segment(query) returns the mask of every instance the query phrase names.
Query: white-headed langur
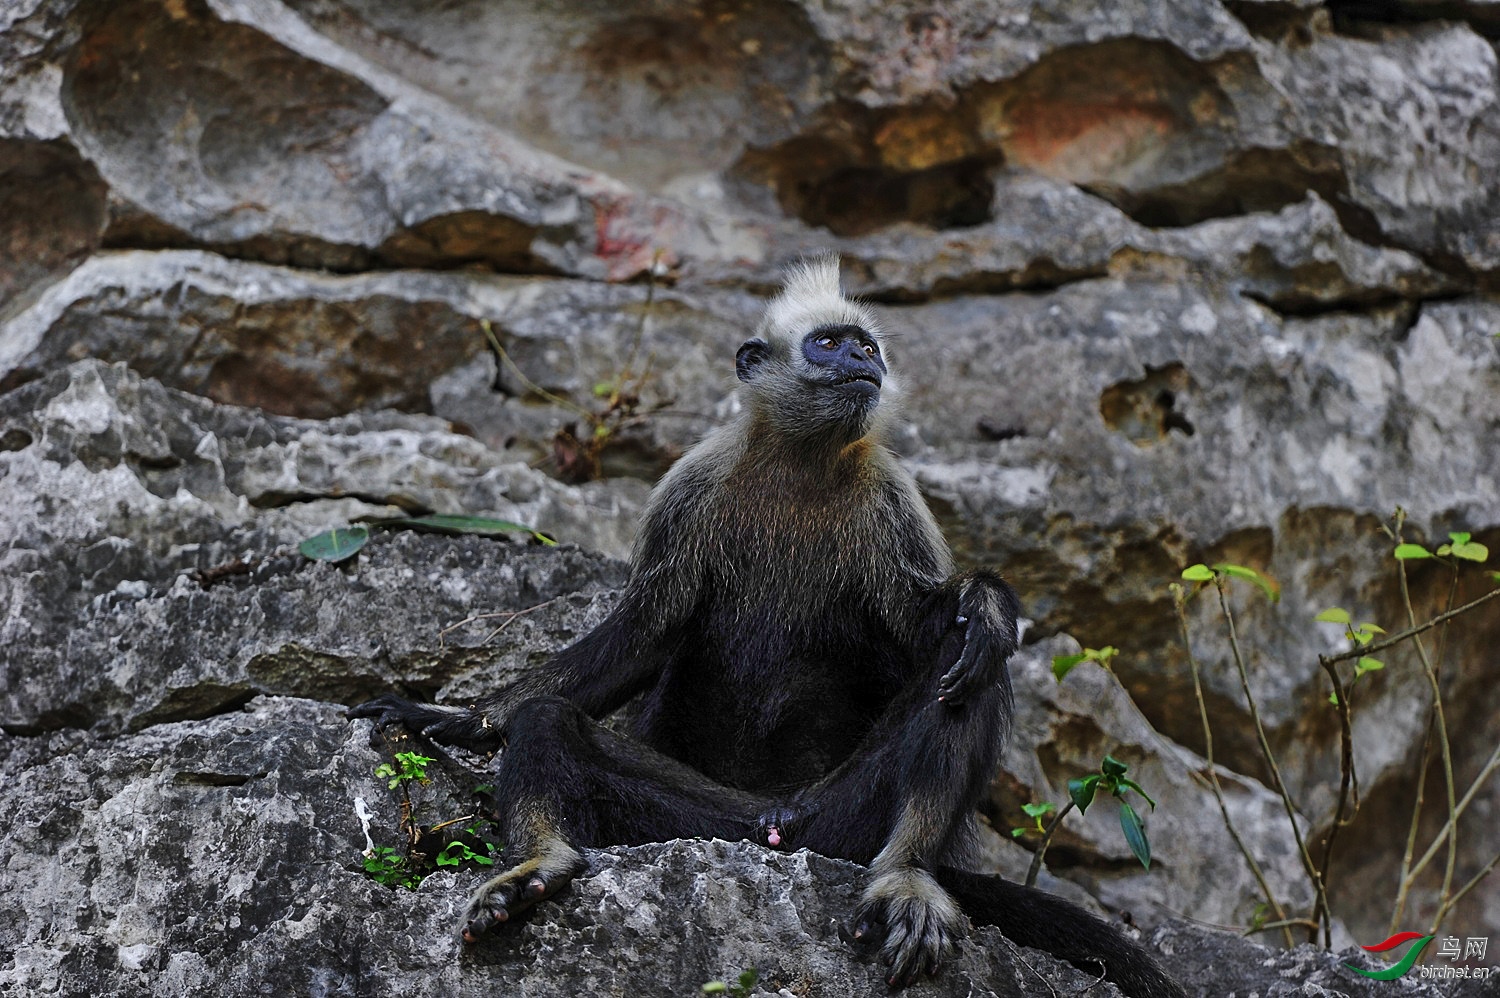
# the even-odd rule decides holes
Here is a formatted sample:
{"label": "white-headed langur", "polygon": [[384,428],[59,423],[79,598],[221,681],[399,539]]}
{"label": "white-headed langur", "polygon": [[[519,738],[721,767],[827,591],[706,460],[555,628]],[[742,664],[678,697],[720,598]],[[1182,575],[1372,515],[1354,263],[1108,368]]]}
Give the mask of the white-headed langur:
{"label": "white-headed langur", "polygon": [[[854,938],[878,949],[896,988],[935,971],[973,920],[1108,977],[1134,998],[1184,995],[1143,948],[1091,914],[1044,892],[967,871],[976,827],[975,807],[997,767],[1013,710],[1007,660],[1017,647],[1019,604],[1011,586],[990,571],[959,571],[914,481],[883,443],[901,391],[873,311],[840,293],[837,257],[797,265],[736,358],[742,410],[678,461],[651,494],[626,587],[605,622],[541,666],[469,707],[415,704],[389,694],[353,709],[349,716],[399,724],[427,738],[497,755],[492,776],[512,868],[484,884],[472,898],[461,934],[470,942],[553,894],[585,867],[579,849],[692,837],[754,840],[776,849],[804,848],[870,866],[868,880],[851,922]],[[629,736],[604,728],[599,719],[641,697]]]}

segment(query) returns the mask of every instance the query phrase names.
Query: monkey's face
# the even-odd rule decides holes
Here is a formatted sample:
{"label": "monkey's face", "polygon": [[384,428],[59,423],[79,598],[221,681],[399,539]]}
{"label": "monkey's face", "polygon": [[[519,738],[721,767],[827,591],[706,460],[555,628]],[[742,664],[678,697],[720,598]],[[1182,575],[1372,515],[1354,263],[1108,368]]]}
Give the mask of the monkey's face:
{"label": "monkey's face", "polygon": [[751,389],[746,393],[750,404],[782,426],[800,435],[831,431],[843,436],[860,437],[869,430],[889,373],[876,335],[857,324],[821,324],[801,336],[775,336],[770,342],[757,337],[746,342],[737,353],[737,375]]}

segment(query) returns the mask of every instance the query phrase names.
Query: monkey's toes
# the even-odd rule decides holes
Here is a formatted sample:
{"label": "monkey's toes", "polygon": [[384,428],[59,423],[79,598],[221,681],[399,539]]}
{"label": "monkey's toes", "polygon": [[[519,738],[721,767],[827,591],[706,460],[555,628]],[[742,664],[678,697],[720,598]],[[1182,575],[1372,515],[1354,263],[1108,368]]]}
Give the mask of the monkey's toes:
{"label": "monkey's toes", "polygon": [[924,975],[935,975],[943,962],[954,950],[963,933],[961,926],[947,923],[937,910],[911,899],[903,899],[889,904],[877,903],[862,905],[857,914],[853,936],[855,943],[863,949],[879,948],[880,956],[888,966],[887,983],[892,989],[904,989]]}
{"label": "monkey's toes", "polygon": [[509,876],[505,874],[486,884],[471,901],[461,934],[465,943],[473,944],[484,934],[555,893],[568,881],[566,876],[555,876],[549,879],[539,874]]}

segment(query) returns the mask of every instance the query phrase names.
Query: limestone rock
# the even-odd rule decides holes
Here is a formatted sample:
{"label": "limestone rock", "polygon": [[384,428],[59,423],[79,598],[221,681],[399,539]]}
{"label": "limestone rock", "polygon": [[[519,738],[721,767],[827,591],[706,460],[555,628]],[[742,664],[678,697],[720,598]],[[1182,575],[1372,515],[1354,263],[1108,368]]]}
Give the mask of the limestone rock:
{"label": "limestone rock", "polygon": [[[648,484],[696,438],[735,410],[730,360],[785,263],[810,252],[840,251],[848,287],[876,301],[911,397],[896,443],[965,562],[998,566],[1020,587],[1038,642],[1016,665],[1029,690],[1015,755],[988,808],[1002,834],[1021,797],[1057,796],[1069,772],[1116,748],[1163,790],[1158,871],[1132,877],[1114,829],[1072,825],[1052,867],[1142,918],[1160,902],[1243,921],[1249,903],[1239,874],[1209,883],[1179,857],[1194,845],[1231,870],[1207,795],[1193,796],[1203,733],[1167,586],[1193,561],[1244,563],[1281,581],[1279,606],[1249,588],[1229,595],[1269,736],[1311,835],[1331,815],[1338,730],[1315,658],[1343,641],[1313,614],[1334,604],[1392,631],[1407,615],[1381,522],[1405,507],[1408,538],[1436,544],[1460,529],[1500,552],[1500,241],[1500,19],[1491,0],[1138,2],[630,0],[604,5],[458,0],[437,5],[350,0],[20,0],[0,6],[0,507],[0,682],[6,750],[70,774],[138,771],[109,747],[156,753],[289,693],[338,704],[388,684],[462,701],[596,621],[623,572],[618,562],[491,541],[382,534],[346,569],[308,566],[291,546],[317,530],[403,511],[487,513],[535,524],[589,550],[624,555]],[[1362,942],[1385,930],[1426,721],[1427,680],[1405,651],[1358,686],[1354,733],[1364,803],[1334,862],[1340,932]],[[64,875],[11,854],[0,901],[32,935],[0,947],[12,990],[83,985],[126,994],[227,979],[238,966],[159,943],[160,915],[94,914],[67,943],[21,903]],[[1188,610],[1221,765],[1251,840],[1296,896],[1230,648],[1211,592]],[[282,925],[289,969],[264,954],[247,981],[294,973],[307,990],[357,990],[422,961],[420,942],[393,943],[363,963],[320,962],[378,896],[359,891],[303,906],[243,910],[241,926]],[[1460,792],[1492,752],[1500,694],[1486,671],[1500,628],[1491,611],[1447,629],[1443,670]],[[1243,981],[1196,984],[1205,993],[1360,993],[1336,960],[1241,954]],[[1051,686],[1041,667],[1070,638],[1121,648],[1115,670],[1157,735],[1102,680]],[[1430,561],[1407,566],[1419,617],[1487,590],[1493,564],[1459,574]],[[1500,783],[1479,789],[1461,825],[1460,881],[1500,850]],[[1458,932],[1500,932],[1499,894],[1476,889],[1446,924]],[[44,781],[18,805],[28,817],[71,799]],[[140,816],[186,799],[126,796],[111,813]],[[588,986],[646,990],[646,977],[589,971]],[[732,975],[739,953],[688,961],[691,974]],[[1027,856],[1010,842],[991,842],[993,864],[1012,871]],[[247,768],[186,784],[226,794]],[[592,936],[548,936],[570,960]],[[1432,914],[1434,884],[1421,884],[1410,911]],[[163,860],[157,879],[197,875]]]}

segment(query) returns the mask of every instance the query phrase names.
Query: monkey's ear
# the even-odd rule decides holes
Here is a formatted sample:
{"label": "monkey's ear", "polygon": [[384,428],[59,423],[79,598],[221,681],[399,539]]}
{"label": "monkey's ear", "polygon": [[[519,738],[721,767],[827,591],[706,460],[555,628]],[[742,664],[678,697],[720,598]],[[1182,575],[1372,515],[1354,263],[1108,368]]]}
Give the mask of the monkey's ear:
{"label": "monkey's ear", "polygon": [[757,337],[746,341],[738,350],[736,356],[736,368],[738,379],[746,383],[751,380],[755,368],[769,356],[770,350],[769,344],[763,339]]}

